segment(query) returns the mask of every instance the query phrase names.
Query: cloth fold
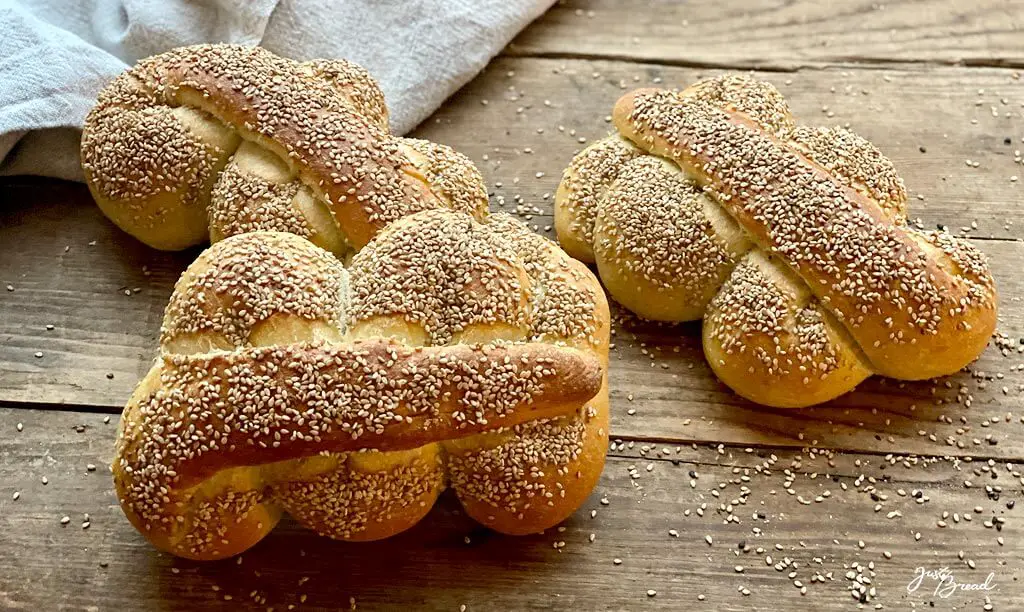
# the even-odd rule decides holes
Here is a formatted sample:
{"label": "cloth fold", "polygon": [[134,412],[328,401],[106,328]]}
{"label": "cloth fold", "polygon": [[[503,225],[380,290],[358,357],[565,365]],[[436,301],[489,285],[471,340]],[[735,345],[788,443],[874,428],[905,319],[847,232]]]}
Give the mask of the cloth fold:
{"label": "cloth fold", "polygon": [[413,129],[448,97],[480,71],[524,26],[544,12],[555,0],[230,0],[0,0],[0,109],[0,174],[34,174],[82,181],[78,158],[78,130],[102,86],[139,59],[174,47],[207,42],[258,44],[280,55],[302,60],[317,58],[345,58],[365,66],[378,80],[388,101],[393,132],[401,134]]}

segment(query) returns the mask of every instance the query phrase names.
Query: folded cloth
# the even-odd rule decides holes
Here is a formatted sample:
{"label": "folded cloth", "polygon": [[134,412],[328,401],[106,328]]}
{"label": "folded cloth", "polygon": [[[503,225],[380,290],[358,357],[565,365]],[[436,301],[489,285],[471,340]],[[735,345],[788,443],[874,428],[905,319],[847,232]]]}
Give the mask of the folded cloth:
{"label": "folded cloth", "polygon": [[0,0],[0,145],[0,174],[34,174],[82,181],[78,158],[79,128],[103,86],[138,59],[179,46],[209,42],[259,44],[280,55],[296,59],[343,58],[362,64],[378,79],[389,105],[393,132],[401,134],[411,130],[487,64],[519,30],[546,10],[555,0],[226,0]]}

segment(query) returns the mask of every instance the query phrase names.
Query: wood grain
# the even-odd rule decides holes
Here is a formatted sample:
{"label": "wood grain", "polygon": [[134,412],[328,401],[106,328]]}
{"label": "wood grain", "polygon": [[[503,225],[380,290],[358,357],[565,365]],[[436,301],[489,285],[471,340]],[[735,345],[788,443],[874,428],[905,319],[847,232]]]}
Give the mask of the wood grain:
{"label": "wood grain", "polygon": [[[798,120],[807,124],[846,125],[873,141],[899,167],[911,194],[911,215],[922,227],[948,226],[954,233],[998,240],[980,240],[976,243],[989,254],[1002,296],[1000,328],[1015,343],[1006,353],[992,347],[970,371],[940,382],[905,384],[876,378],[828,407],[796,412],[758,408],[735,397],[713,379],[700,351],[697,326],[655,326],[623,317],[612,362],[613,433],[634,437],[679,440],[721,440],[735,443],[799,445],[812,442],[836,448],[961,454],[970,452],[1017,458],[1021,453],[1022,382],[1024,319],[1021,314],[1020,190],[1024,87],[1015,71],[977,68],[912,67],[900,70],[837,69],[802,71],[792,74],[756,74],[777,84],[788,100]],[[548,160],[553,156],[567,161],[582,146],[610,130],[605,119],[614,101],[627,89],[648,85],[680,86],[719,72],[614,61],[547,61],[506,59],[493,65],[420,130],[424,135],[472,151],[474,135],[502,126],[506,143],[477,159],[496,185],[494,203],[535,213],[531,221],[542,230],[549,222],[550,200],[561,174]]]}
{"label": "wood grain", "polygon": [[[160,318],[175,279],[197,252],[170,254],[148,250],[107,223],[80,185],[9,181],[0,186],[0,244],[18,247],[0,249],[0,281],[16,290],[0,292],[0,399],[29,404],[93,405],[117,411],[154,357]],[[697,325],[661,326],[641,323],[620,313],[612,365],[613,433],[622,437],[800,446],[813,442],[834,448],[1020,458],[1024,442],[1022,383],[1024,356],[1018,343],[1006,358],[993,348],[968,372],[937,383],[904,384],[875,378],[829,407],[794,412],[765,409],[742,401],[713,379],[700,350]],[[893,157],[916,195],[911,208],[927,227],[942,222],[980,238],[976,243],[990,255],[1002,296],[1000,329],[1017,342],[1024,333],[1023,276],[1024,244],[1013,240],[1022,226],[1018,184],[1008,178],[1023,168],[1012,160],[1019,143],[1003,144],[1003,134],[1024,134],[1019,101],[1024,99],[1024,86],[1003,69],[813,71],[793,75],[791,84],[767,74],[784,89],[798,116],[829,124],[849,122]],[[466,152],[479,163],[493,188],[492,208],[520,211],[541,232],[550,221],[551,201],[562,168],[582,144],[577,138],[602,136],[609,128],[602,118],[623,89],[653,82],[685,84],[709,72],[612,62],[517,59],[501,59],[417,132]],[[973,103],[980,88],[1012,117],[997,117]],[[972,398],[970,409],[955,400],[962,386]],[[979,168],[967,167],[966,158],[979,161]],[[823,98],[835,118],[822,112]]]}
{"label": "wood grain", "polygon": [[[176,559],[152,549],[121,515],[107,469],[117,425],[99,414],[0,408],[0,434],[6,440],[0,458],[0,548],[18,553],[0,556],[0,605],[6,609],[199,609],[259,603],[263,609],[348,609],[353,597],[357,609],[530,610],[538,609],[627,610],[641,609],[776,610],[783,609],[848,610],[854,607],[846,575],[854,562],[863,566],[878,594],[867,605],[883,604],[887,609],[936,606],[981,609],[987,594],[998,611],[1024,607],[1021,530],[1017,468],[973,462],[906,460],[867,454],[815,454],[790,450],[696,447],[615,447],[600,485],[586,505],[560,528],[538,536],[511,538],[487,532],[462,515],[450,494],[414,530],[381,543],[349,544],[320,539],[287,520],[268,539],[238,559],[205,564]],[[935,598],[932,583],[909,595],[905,588],[917,567],[949,567],[959,582],[982,583],[991,571],[994,591]],[[1004,487],[999,499],[991,499],[983,488],[990,483]],[[935,526],[947,511],[946,529]],[[780,572],[772,565],[791,560]]]}
{"label": "wood grain", "polygon": [[[662,326],[643,323],[617,310],[612,358],[613,446],[601,483],[587,504],[561,528],[523,539],[497,536],[464,517],[450,494],[414,530],[384,542],[358,545],[320,539],[286,520],[267,540],[239,559],[203,565],[179,560],[153,550],[128,524],[114,498],[109,474],[118,410],[153,358],[160,319],[173,283],[199,250],[170,254],[149,250],[106,222],[81,185],[19,179],[0,181],[0,540],[0,609],[236,609],[636,610],[641,609],[775,610],[924,609],[1024,609],[1020,508],[1024,438],[1024,255],[1020,149],[1024,149],[1024,86],[1014,68],[1024,67],[1024,0],[750,1],[566,0],[545,15],[414,134],[452,145],[478,162],[492,188],[492,209],[513,211],[550,236],[551,200],[562,170],[577,150],[610,131],[605,117],[624,90],[647,85],[680,86],[727,68],[758,68],[783,91],[801,122],[848,126],[875,142],[899,166],[912,194],[912,210],[922,226],[947,225],[989,253],[1002,295],[1000,330],[1009,336],[966,372],[932,384],[873,379],[828,407],[793,412],[752,407],[715,381],[703,359],[696,325]],[[994,590],[936,597],[932,580],[912,594],[906,589],[917,568],[950,568],[959,583],[983,583],[991,572]],[[877,597],[860,605],[850,593],[853,563],[866,567]]]}
{"label": "wood grain", "polygon": [[173,283],[200,250],[172,253],[153,251],[116,228],[102,216],[83,185],[39,180],[3,184],[0,211],[0,314],[0,387],[4,400],[106,406],[120,405],[146,371],[155,354],[156,336]]}
{"label": "wood grain", "polygon": [[[877,145],[896,165],[911,194],[911,216],[930,228],[942,223],[958,234],[964,227],[973,236],[1018,239],[1024,234],[1024,208],[1018,206],[1024,187],[1024,172],[1019,155],[1024,149],[1024,82],[1014,70],[931,67],[912,67],[908,69],[836,69],[803,71],[793,74],[753,73],[775,84],[786,97],[798,122],[806,125],[847,126]],[[645,86],[680,87],[726,71],[607,61],[505,59],[493,62],[489,68],[418,129],[417,135],[449,144],[475,159],[493,187],[492,208],[517,209],[517,200],[539,230],[550,224],[551,200],[563,170],[577,150],[612,131],[607,119],[616,100],[626,91]]]}
{"label": "wood grain", "polygon": [[508,52],[515,54],[625,58],[683,64],[767,68],[787,70],[832,63],[925,62],[1024,66],[1024,5],[1018,0],[913,0],[820,2],[813,0],[747,0],[741,3],[712,0],[665,1],[661,0],[567,0],[560,3],[514,41]]}

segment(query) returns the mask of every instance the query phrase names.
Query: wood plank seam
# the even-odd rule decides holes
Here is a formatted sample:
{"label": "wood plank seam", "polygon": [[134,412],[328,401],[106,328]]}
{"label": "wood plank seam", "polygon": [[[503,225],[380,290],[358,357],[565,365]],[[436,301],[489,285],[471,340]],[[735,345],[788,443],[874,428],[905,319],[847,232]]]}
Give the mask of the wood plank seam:
{"label": "wood plank seam", "polygon": [[[998,609],[1020,609],[1024,595],[1019,586],[1020,529],[1015,515],[1020,467],[964,461],[902,463],[902,458],[789,449],[774,455],[705,446],[681,449],[672,467],[655,459],[665,449],[637,447],[614,452],[597,491],[580,512],[557,529],[524,538],[504,538],[473,527],[447,495],[425,525],[395,539],[368,545],[337,544],[315,536],[288,519],[259,547],[225,564],[198,564],[155,553],[121,517],[102,464],[115,423],[101,424],[98,415],[35,412],[24,416],[25,431],[10,434],[11,450],[0,462],[0,505],[11,526],[0,535],[4,547],[21,552],[0,561],[0,600],[10,607],[144,609],[166,606],[195,609],[258,604],[276,608],[344,608],[353,596],[360,610],[432,606],[442,609],[551,609],[675,609],[705,601],[700,609],[745,610],[799,609],[850,610],[856,579],[843,576],[871,562],[871,601],[887,608],[928,607],[930,593],[906,594],[915,566],[949,566],[963,582],[979,582],[994,571],[998,588],[988,594]],[[964,593],[955,600],[933,600],[965,609],[980,609],[983,594]],[[999,472],[1002,498],[985,491],[989,473]],[[451,573],[439,589],[435,577]]]}
{"label": "wood plank seam", "polygon": [[[694,349],[698,327],[663,329],[622,320],[613,359],[615,413],[612,432],[640,438],[767,443],[799,448],[817,438],[831,447],[926,453],[1020,455],[1020,371],[1009,368],[1022,360],[1016,344],[1022,332],[1020,230],[1024,220],[1015,206],[1021,184],[1007,181],[1011,174],[1024,174],[1012,152],[1020,147],[1020,82],[1008,70],[903,67],[903,71],[811,70],[775,78],[801,115],[817,116],[823,124],[844,124],[880,143],[926,200],[913,208],[928,228],[938,223],[968,232],[999,265],[1004,302],[1001,328],[1014,342],[1008,360],[993,348],[968,372],[943,381],[901,387],[889,381],[866,384],[849,401],[805,414],[768,412],[740,402],[715,381]],[[0,396],[34,406],[74,407],[115,414],[155,355],[156,333],[172,282],[196,253],[154,254],[124,238],[100,216],[83,188],[66,184],[47,190],[42,181],[18,181],[0,196],[0,240],[27,246],[0,252],[1,267],[17,292],[0,292],[4,305],[0,326]],[[501,58],[419,129],[417,134],[450,144],[476,158],[489,181],[493,208],[533,215],[532,224],[547,224],[551,215],[537,213],[550,205],[541,194],[554,191],[561,169],[582,144],[608,132],[603,116],[624,89],[655,83],[684,85],[701,76],[700,71],[621,62],[582,62]],[[984,430],[985,420],[1011,412],[1013,420]],[[964,158],[982,161],[981,169],[963,168]],[[974,406],[960,405],[958,387]],[[975,216],[980,227],[963,229]],[[1010,385],[1009,397],[999,393],[1002,385]],[[988,104],[1000,112],[990,117]],[[1005,381],[992,378],[1005,371]]]}
{"label": "wood plank seam", "polygon": [[[634,444],[671,447],[703,447],[717,449],[739,450],[752,449],[756,451],[789,452],[810,450],[877,457],[912,457],[922,459],[948,460],[953,459],[976,461],[990,461],[1016,463],[1024,463],[1024,454],[1019,455],[1003,456],[981,453],[970,453],[962,455],[948,455],[889,452],[858,448],[854,446],[840,446],[824,444],[811,445],[805,444],[784,445],[752,442],[748,443],[721,441],[713,441],[697,438],[680,438],[653,436],[617,435],[614,430],[610,432],[610,438],[614,444]],[[25,410],[44,410],[57,412],[108,415],[120,415],[120,409],[100,405],[41,403],[3,401],[0,405],[0,409]],[[679,462],[669,457],[650,457],[650,459],[675,463]],[[608,457],[629,457],[629,455],[609,451]]]}
{"label": "wood plank seam", "polygon": [[[702,442],[695,445],[671,445],[657,444],[649,440],[636,440],[645,443],[653,450],[648,454],[610,450],[607,455],[610,458],[663,462],[674,465],[689,464],[723,468],[748,467],[753,466],[743,464],[706,461],[685,460],[668,455],[654,454],[655,446],[682,446],[684,451],[697,452],[704,450],[712,450],[724,453],[761,458],[765,454],[805,454],[828,455],[867,459],[881,459],[890,465],[909,460],[929,462],[948,462],[968,465],[986,463],[990,460],[1008,465],[1021,463],[1021,460],[1008,460],[1004,458],[977,455],[952,457],[948,456],[885,453],[878,451],[854,450],[839,450],[816,447],[803,447],[757,446],[745,447],[734,445],[719,450],[717,443]],[[858,474],[840,473],[831,470],[828,475],[855,478]]]}
{"label": "wood plank seam", "polygon": [[863,56],[841,56],[825,61],[794,64],[766,64],[758,62],[719,62],[665,58],[636,57],[618,53],[595,53],[564,51],[542,51],[517,49],[515,45],[510,45],[497,57],[531,59],[597,61],[614,61],[632,64],[705,70],[755,71],[765,73],[790,74],[813,70],[907,70],[912,67],[994,68],[1015,70],[1024,68],[1024,60],[1008,59],[983,59],[969,58],[954,60],[909,59],[899,60],[891,58]]}

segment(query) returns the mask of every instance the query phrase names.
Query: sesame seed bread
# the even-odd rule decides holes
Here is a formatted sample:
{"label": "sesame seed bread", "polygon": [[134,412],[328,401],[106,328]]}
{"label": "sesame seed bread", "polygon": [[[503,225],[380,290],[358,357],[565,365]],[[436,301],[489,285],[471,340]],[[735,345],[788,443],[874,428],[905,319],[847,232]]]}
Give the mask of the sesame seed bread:
{"label": "sesame seed bread", "polygon": [[122,416],[113,469],[117,495],[129,520],[158,548],[193,559],[219,559],[240,553],[264,538],[285,512],[320,534],[343,540],[372,540],[390,536],[418,523],[447,485],[453,488],[470,516],[500,532],[535,533],[563,521],[590,495],[603,466],[608,433],[607,359],[610,315],[600,285],[586,267],[509,216],[494,215],[481,222],[464,213],[433,209],[394,222],[354,256],[347,267],[330,253],[291,233],[257,232],[231,236],[207,249],[180,277],[164,315],[160,357],[134,392]]}
{"label": "sesame seed bread", "polygon": [[342,257],[365,245],[386,223],[417,211],[445,207],[483,216],[488,204],[482,176],[468,159],[445,146],[390,135],[384,97],[373,78],[361,67],[343,60],[318,60],[302,63],[276,56],[262,48],[233,45],[201,45],[176,49],[142,60],[104,89],[85,122],[81,147],[83,170],[91,192],[103,212],[122,229],[154,248],[175,250],[249,231],[284,231],[300,235]]}
{"label": "sesame seed bread", "polygon": [[906,190],[892,163],[868,142],[845,129],[797,127],[781,94],[772,85],[737,75],[706,80],[682,91],[642,89],[624,95],[612,111],[617,133],[581,151],[565,172],[555,202],[556,226],[562,246],[584,261],[595,262],[605,286],[616,300],[643,317],[667,321],[703,320],[704,350],[716,375],[739,394],[759,403],[780,407],[808,406],[840,396],[874,373],[910,381],[954,373],[979,356],[995,328],[997,297],[984,255],[968,243],[945,233],[920,231],[907,225]]}

